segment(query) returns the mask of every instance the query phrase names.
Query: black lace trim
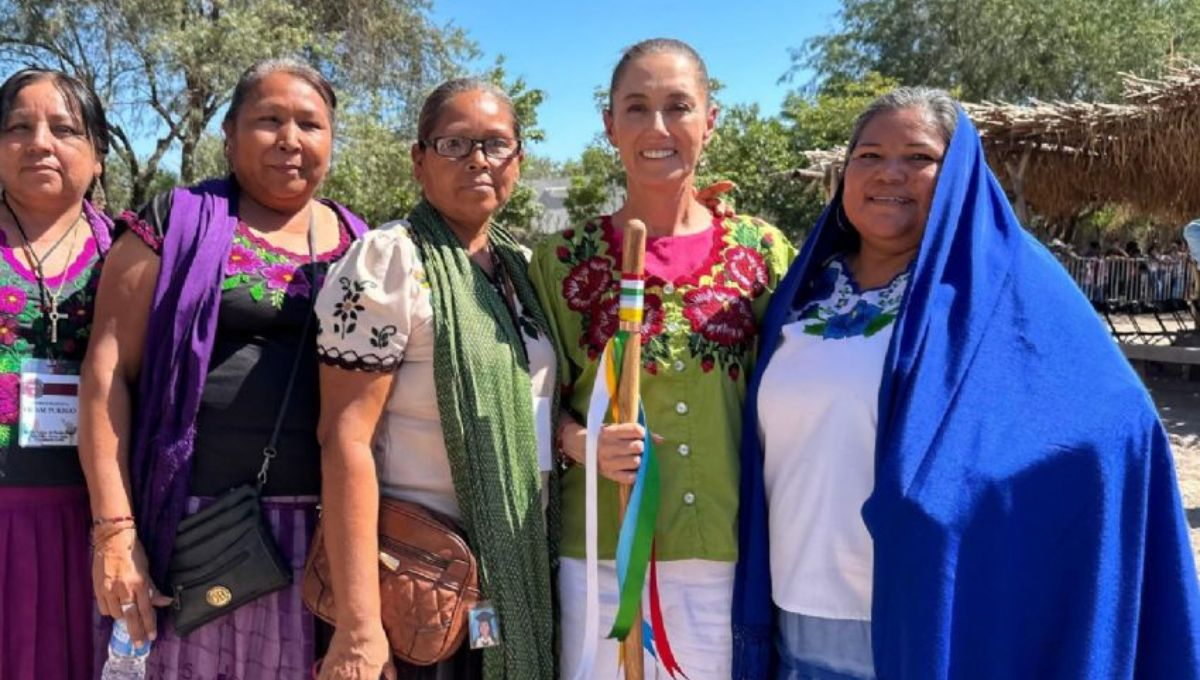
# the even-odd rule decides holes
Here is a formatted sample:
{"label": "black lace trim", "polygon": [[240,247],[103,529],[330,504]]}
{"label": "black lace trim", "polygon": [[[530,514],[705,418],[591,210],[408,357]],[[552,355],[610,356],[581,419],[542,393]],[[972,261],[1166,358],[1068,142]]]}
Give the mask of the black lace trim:
{"label": "black lace trim", "polygon": [[398,368],[401,362],[401,357],[394,355],[381,356],[372,353],[360,354],[352,350],[343,351],[335,347],[326,347],[318,344],[317,353],[319,361],[324,364],[348,370],[368,372],[393,372]]}

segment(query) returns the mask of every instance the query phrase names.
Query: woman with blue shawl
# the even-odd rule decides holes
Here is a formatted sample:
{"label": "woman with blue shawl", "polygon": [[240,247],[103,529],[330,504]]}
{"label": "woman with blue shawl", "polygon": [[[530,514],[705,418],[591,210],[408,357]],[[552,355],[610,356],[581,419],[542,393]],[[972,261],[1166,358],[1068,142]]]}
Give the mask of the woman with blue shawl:
{"label": "woman with blue shawl", "polygon": [[773,299],[764,323],[760,356],[749,391],[743,438],[738,567],[734,601],[735,678],[1200,678],[1200,598],[1169,447],[1150,398],[1061,266],[1017,223],[1006,197],[988,169],[977,132],[944,92],[905,88],[880,98],[860,116],[850,142],[843,184]]}

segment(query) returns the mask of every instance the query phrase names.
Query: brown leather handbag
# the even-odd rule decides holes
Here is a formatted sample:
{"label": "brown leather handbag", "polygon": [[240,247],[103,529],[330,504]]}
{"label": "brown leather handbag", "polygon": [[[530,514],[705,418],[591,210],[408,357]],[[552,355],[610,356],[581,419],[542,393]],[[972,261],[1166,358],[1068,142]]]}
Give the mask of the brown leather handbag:
{"label": "brown leather handbag", "polygon": [[[478,568],[476,559],[452,521],[414,503],[383,497],[380,504],[379,564],[382,623],[392,651],[401,659],[414,665],[431,665],[451,657],[460,647],[468,630],[468,612],[480,599]],[[304,603],[316,616],[336,626],[335,601],[322,527],[317,526],[307,560],[302,588]]]}

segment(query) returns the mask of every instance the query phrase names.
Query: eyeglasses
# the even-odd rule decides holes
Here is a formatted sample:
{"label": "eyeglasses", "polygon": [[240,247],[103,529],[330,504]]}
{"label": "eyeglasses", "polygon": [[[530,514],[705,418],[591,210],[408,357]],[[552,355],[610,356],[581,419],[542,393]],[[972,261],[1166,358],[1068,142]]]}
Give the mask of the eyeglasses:
{"label": "eyeglasses", "polygon": [[439,156],[457,160],[464,158],[471,154],[478,145],[487,157],[498,160],[507,160],[519,154],[522,141],[505,137],[491,137],[483,139],[478,139],[461,136],[444,136],[421,142],[422,149],[430,145]]}

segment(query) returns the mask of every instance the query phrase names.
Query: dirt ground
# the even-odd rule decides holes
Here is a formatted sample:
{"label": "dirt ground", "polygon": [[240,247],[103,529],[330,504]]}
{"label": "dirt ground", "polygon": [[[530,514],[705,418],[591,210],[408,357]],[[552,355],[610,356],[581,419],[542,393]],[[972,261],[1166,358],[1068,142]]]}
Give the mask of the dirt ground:
{"label": "dirt ground", "polygon": [[1183,379],[1177,366],[1157,370],[1152,366],[1143,370],[1143,377],[1157,404],[1160,416],[1169,433],[1175,460],[1177,475],[1182,495],[1184,509],[1190,529],[1190,537],[1196,562],[1200,566],[1200,381]]}

